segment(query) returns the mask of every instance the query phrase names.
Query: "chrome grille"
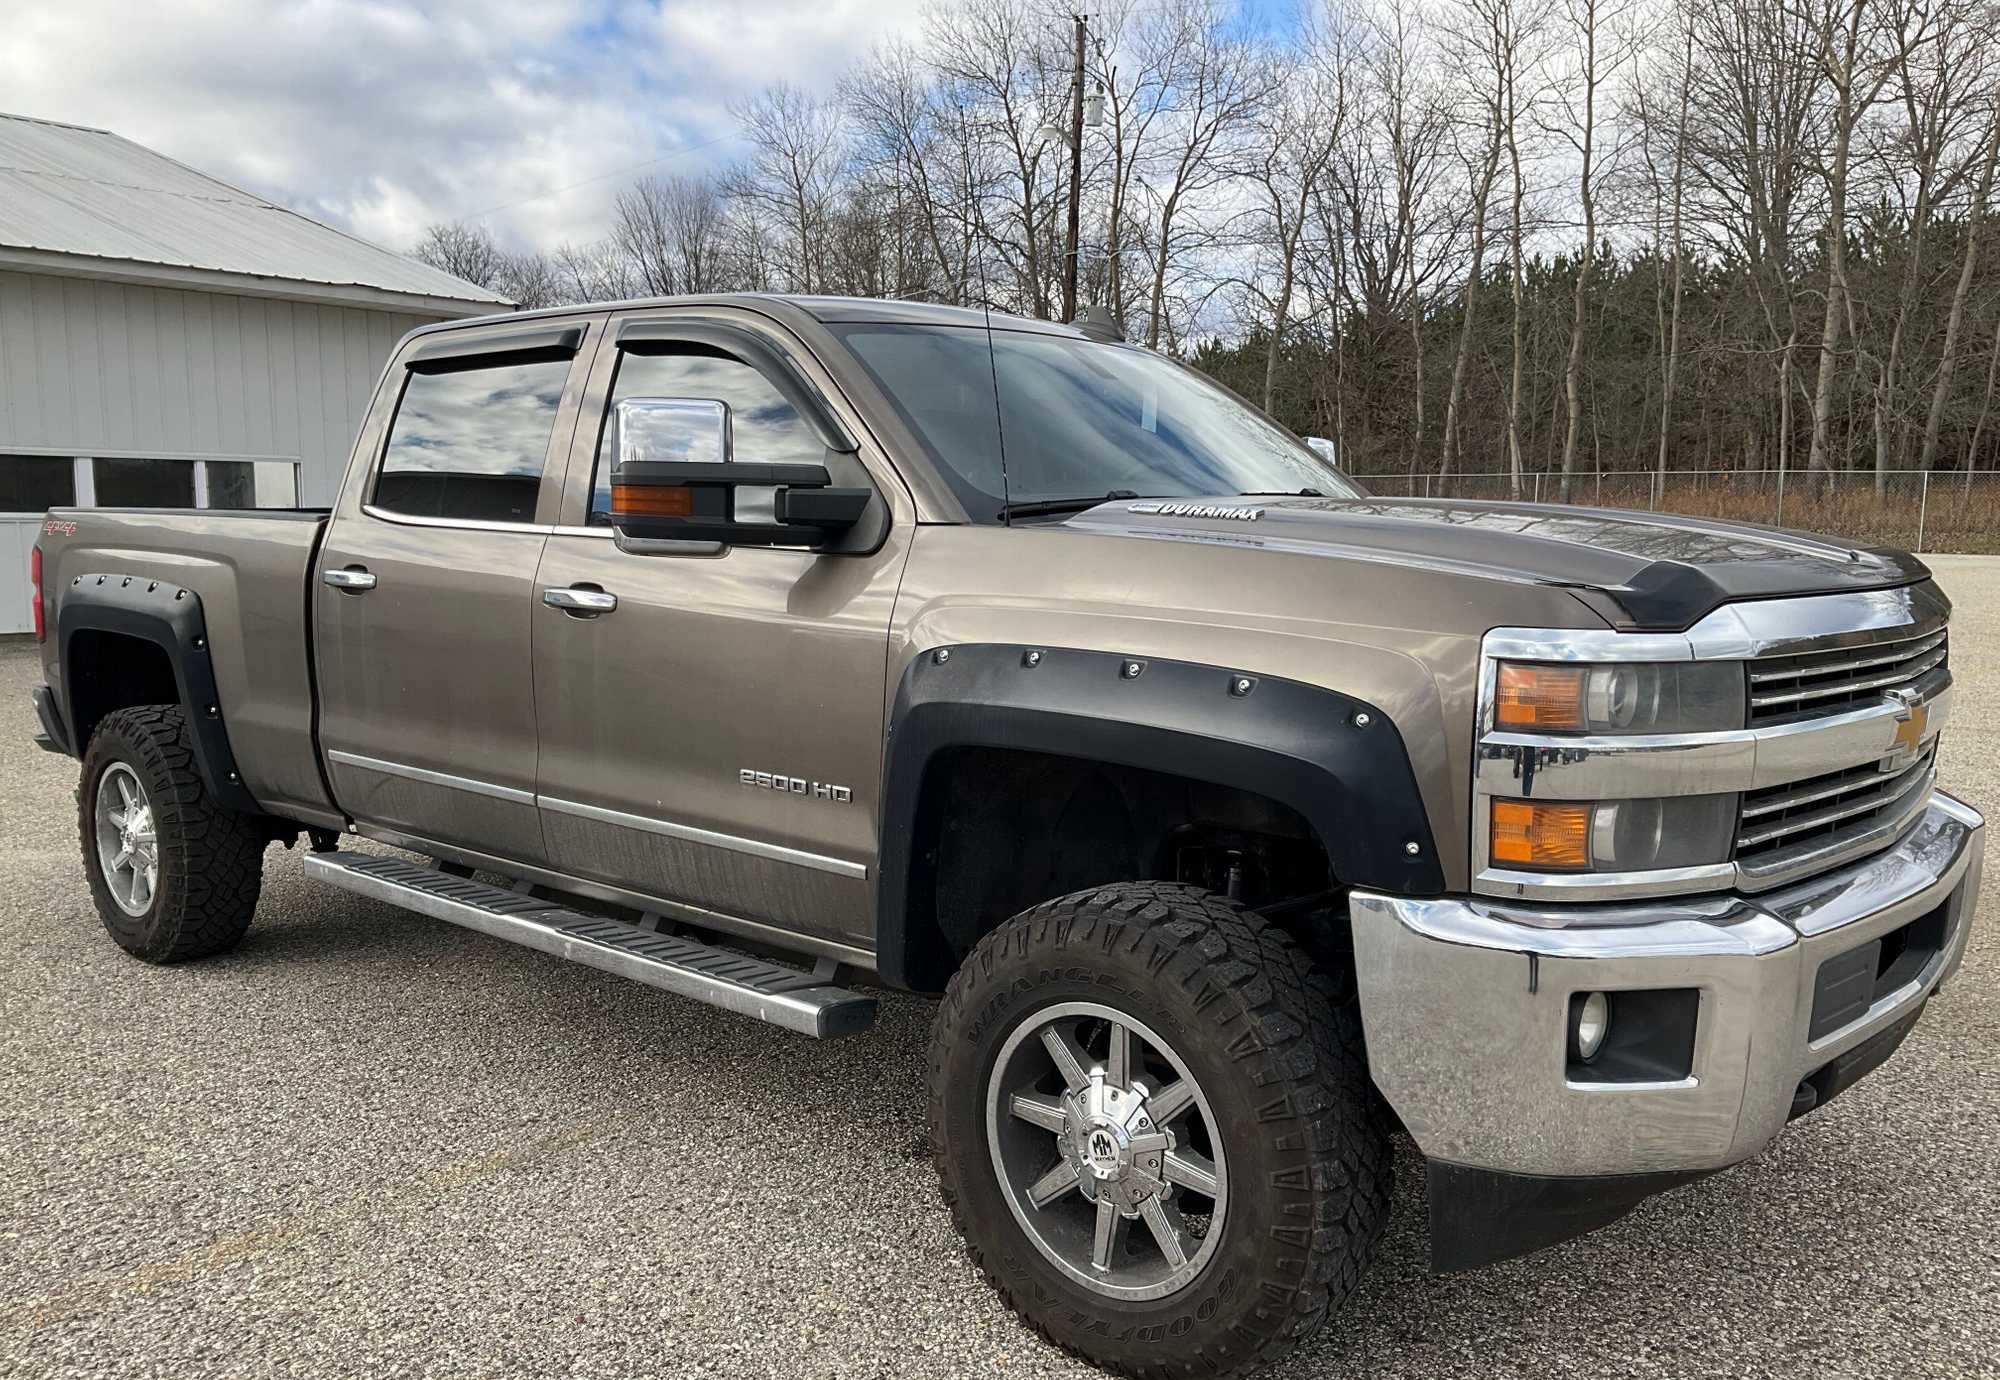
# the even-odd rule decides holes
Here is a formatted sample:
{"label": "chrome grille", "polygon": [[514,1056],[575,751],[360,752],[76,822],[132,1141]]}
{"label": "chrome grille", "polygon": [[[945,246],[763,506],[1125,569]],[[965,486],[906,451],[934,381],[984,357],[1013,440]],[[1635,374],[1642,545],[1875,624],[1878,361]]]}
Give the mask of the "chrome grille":
{"label": "chrome grille", "polygon": [[1748,793],[1743,798],[1735,849],[1737,862],[1759,866],[1776,864],[1795,852],[1843,843],[1876,828],[1893,824],[1915,809],[1928,794],[1934,776],[1935,741],[1909,765],[1892,774],[1884,774],[1875,762]]}
{"label": "chrome grille", "polygon": [[1898,638],[1825,650],[1756,659],[1749,663],[1750,723],[1754,725],[1801,717],[1825,715],[1878,702],[1888,690],[1914,682],[1948,663],[1947,629],[1936,626],[1921,631],[1913,629]]}

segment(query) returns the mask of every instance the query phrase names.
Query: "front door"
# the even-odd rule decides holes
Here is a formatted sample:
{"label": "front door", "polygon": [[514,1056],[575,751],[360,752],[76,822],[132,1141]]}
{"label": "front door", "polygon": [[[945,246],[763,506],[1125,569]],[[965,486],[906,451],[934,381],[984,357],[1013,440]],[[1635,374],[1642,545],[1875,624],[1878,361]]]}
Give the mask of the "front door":
{"label": "front door", "polygon": [[[616,600],[607,612],[537,603],[534,636],[535,697],[540,723],[542,820],[551,862],[563,871],[735,922],[721,927],[810,934],[844,947],[871,948],[887,634],[907,543],[907,497],[875,455],[833,452],[798,404],[818,404],[829,384],[810,361],[741,316],[695,318],[668,311],[614,323],[586,392],[566,489],[564,523],[547,542],[536,583],[542,598],[562,602],[566,591]],[[693,397],[727,404],[736,461],[826,464],[836,484],[876,489],[881,536],[874,550],[832,555],[756,546],[700,547],[645,555],[621,549],[607,522],[611,458],[600,449],[603,416],[625,397]],[[748,518],[760,505],[748,494],[737,511]],[[800,392],[800,377],[812,377],[819,394]]]}
{"label": "front door", "polygon": [[560,328],[488,327],[416,337],[393,365],[358,445],[373,456],[363,479],[348,482],[314,574],[322,745],[338,805],[357,822],[419,845],[434,841],[511,859],[539,862],[546,856],[535,799],[537,745],[530,644],[536,612],[534,574],[552,523],[575,404],[570,380],[584,378],[580,347],[591,323],[564,322]]}

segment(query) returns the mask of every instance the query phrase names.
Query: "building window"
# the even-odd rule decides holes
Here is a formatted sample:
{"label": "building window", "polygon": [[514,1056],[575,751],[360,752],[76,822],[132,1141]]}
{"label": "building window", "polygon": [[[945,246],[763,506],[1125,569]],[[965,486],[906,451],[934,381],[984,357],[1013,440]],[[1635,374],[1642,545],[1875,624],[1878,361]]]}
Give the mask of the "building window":
{"label": "building window", "polygon": [[251,510],[296,508],[299,501],[299,463],[287,460],[206,460],[142,457],[73,457],[0,453],[0,514],[21,513],[38,515],[52,507],[150,507]]}
{"label": "building window", "polygon": [[122,457],[118,458],[99,457],[92,462],[95,503],[102,507],[192,508],[196,506],[195,466],[191,462]]}
{"label": "building window", "polygon": [[76,502],[74,464],[70,458],[33,455],[0,455],[0,512],[39,514],[52,507],[69,506]]}
{"label": "building window", "polygon": [[466,521],[531,523],[555,418],[570,369],[569,359],[410,375],[392,427],[372,501],[379,507],[399,514]]}
{"label": "building window", "polygon": [[256,500],[256,474],[253,462],[235,461],[202,461],[206,474],[206,507],[220,509],[249,509],[259,506]]}

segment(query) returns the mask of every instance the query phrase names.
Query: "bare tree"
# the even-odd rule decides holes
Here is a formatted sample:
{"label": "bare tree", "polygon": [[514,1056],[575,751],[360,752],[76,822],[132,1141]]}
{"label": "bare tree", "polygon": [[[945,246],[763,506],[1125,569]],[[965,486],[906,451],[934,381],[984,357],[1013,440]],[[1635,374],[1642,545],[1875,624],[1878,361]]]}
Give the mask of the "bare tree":
{"label": "bare tree", "polygon": [[[978,5],[935,4],[926,14],[925,34],[944,100],[956,111],[969,147],[979,150],[969,188],[974,234],[1012,286],[1014,303],[1027,314],[1046,319],[1051,313],[1051,289],[1060,268],[1054,212],[1060,179],[1053,159],[1036,135],[1044,117],[1056,117],[1069,66],[1052,17],[1023,0],[984,0]],[[979,299],[992,302],[991,276],[981,264]]]}
{"label": "bare tree", "polygon": [[1759,445],[1768,438],[1781,475],[1788,465],[1797,378],[1796,361],[1801,329],[1797,298],[1802,223],[1813,208],[1809,204],[1810,150],[1822,140],[1822,111],[1813,55],[1816,35],[1808,18],[1784,0],[1682,0],[1693,56],[1688,66],[1689,116],[1686,168],[1693,181],[1687,190],[1693,222],[1708,236],[1710,254],[1742,260],[1760,328],[1716,344],[1738,355],[1776,361],[1771,377],[1774,426],[1760,421],[1743,436],[1744,463],[1755,463]]}
{"label": "bare tree", "polygon": [[1150,12],[1146,24],[1154,29],[1153,44],[1177,57],[1166,70],[1171,112],[1140,180],[1151,206],[1148,249],[1152,269],[1145,340],[1149,348],[1159,347],[1165,322],[1168,282],[1186,238],[1191,201],[1227,178],[1232,140],[1247,131],[1266,93],[1266,71],[1256,63],[1250,45],[1224,32],[1218,0],[1168,0],[1163,8]]}
{"label": "bare tree", "polygon": [[428,225],[410,255],[417,260],[480,287],[498,288],[507,272],[509,257],[483,226],[457,221]]}
{"label": "bare tree", "polygon": [[1812,408],[1812,436],[1807,465],[1809,473],[1830,473],[1828,439],[1841,330],[1851,306],[1847,268],[1847,202],[1854,132],[1896,70],[1895,63],[1885,59],[1872,6],[1882,0],[1813,0],[1818,7],[1811,12],[1818,68],[1832,95],[1831,144],[1823,172],[1827,196],[1825,242],[1826,284],[1817,375]]}
{"label": "bare tree", "polygon": [[1887,145],[1879,156],[1894,190],[1911,189],[1905,229],[1909,246],[1891,314],[1887,343],[1876,364],[1872,414],[1877,494],[1885,491],[1889,467],[1906,459],[1909,428],[1902,409],[1903,365],[1911,324],[1930,283],[1925,271],[1936,208],[1950,201],[1967,178],[1975,175],[1979,150],[1965,138],[1968,127],[1981,127],[1981,113],[1967,97],[1974,85],[1985,82],[1983,52],[1990,40],[1981,22],[1987,14],[1968,0],[1890,0],[1885,25],[1894,56],[1892,86],[1899,98],[1902,127],[1885,131]]}
{"label": "bare tree", "polygon": [[641,279],[636,275],[632,261],[613,240],[607,239],[583,245],[560,244],[551,257],[562,301],[574,303],[618,301],[639,296],[644,290]]}
{"label": "bare tree", "polygon": [[1447,397],[1439,470],[1441,479],[1453,473],[1461,422],[1460,413],[1473,354],[1479,293],[1483,285],[1491,198],[1507,141],[1507,115],[1503,93],[1505,76],[1514,61],[1515,32],[1510,0],[1457,0],[1459,23],[1448,28],[1447,49],[1463,71],[1475,74],[1469,98],[1456,122],[1456,151],[1466,167],[1471,193],[1469,213],[1469,262],[1465,268],[1460,331]]}
{"label": "bare tree", "polygon": [[[2000,257],[1990,252],[2000,132],[1984,0],[1479,0],[1317,0],[1282,33],[1227,0],[1108,0],[1091,22],[1085,90],[1103,97],[1107,121],[1085,136],[1079,285],[1157,349],[1185,354],[1299,429],[1333,434],[1349,466],[1455,476],[1502,449],[1514,494],[1628,457],[1666,489],[1674,467],[1768,467],[1888,471],[1903,464],[2000,468],[1991,411],[2000,383]],[[933,0],[923,31],[827,78],[837,97],[778,85],[737,104],[744,159],[712,172],[649,177],[624,188],[595,240],[522,253],[476,223],[427,227],[418,256],[524,304],[711,290],[850,292],[992,306],[1047,316],[1061,275],[1066,146],[1036,133],[1068,113],[1070,19],[1049,0]]]}
{"label": "bare tree", "polygon": [[730,108],[752,150],[748,162],[736,170],[728,183],[731,193],[778,229],[782,276],[793,290],[809,293],[824,289],[825,234],[844,173],[845,147],[840,103],[781,82]]}
{"label": "bare tree", "polygon": [[[1677,15],[1676,32],[1681,41],[1680,51],[1669,56],[1663,73],[1668,88],[1663,101],[1656,101],[1643,78],[1636,84],[1634,97],[1649,185],[1653,191],[1654,227],[1657,244],[1655,313],[1660,381],[1659,416],[1655,470],[1657,487],[1663,490],[1674,436],[1674,409],[1679,379],[1681,330],[1687,258],[1683,226],[1686,187],[1691,71],[1694,53],[1694,34],[1684,15]],[[1663,131],[1656,104],[1669,104],[1674,112],[1671,127]]]}
{"label": "bare tree", "polygon": [[1538,37],[1543,12],[1524,9],[1523,0],[1506,0],[1498,13],[1509,37],[1495,49],[1501,60],[1498,72],[1511,180],[1509,204],[1509,261],[1512,311],[1509,389],[1505,417],[1511,495],[1519,500],[1524,488],[1524,458],[1521,433],[1525,356],[1525,237],[1524,212],[1528,190],[1523,161],[1522,124],[1537,95],[1532,83],[1537,80],[1528,44]]}
{"label": "bare tree", "polygon": [[549,257],[534,251],[516,253],[503,249],[483,226],[459,222],[428,225],[412,253],[413,258],[471,283],[495,292],[520,309],[534,309],[566,302],[559,271]]}
{"label": "bare tree", "polygon": [[[1935,463],[1943,417],[1950,396],[1957,359],[1957,349],[1978,267],[1997,163],[2000,158],[2000,103],[1986,96],[1986,128],[1980,147],[1977,178],[1964,224],[1964,245],[1959,274],[1953,295],[1925,426],[1918,463],[1919,468],[1928,472]],[[1975,455],[1968,453],[1964,467],[1969,485]],[[1989,375],[1988,392],[1990,398],[1991,380]]]}
{"label": "bare tree", "polygon": [[1566,12],[1575,45],[1576,75],[1574,92],[1560,87],[1564,136],[1577,157],[1577,201],[1581,214],[1581,240],[1576,267],[1565,379],[1566,428],[1561,456],[1560,498],[1566,503],[1570,498],[1582,422],[1584,357],[1592,274],[1597,258],[1598,200],[1600,165],[1599,93],[1629,50],[1606,22],[1615,15],[1607,0],[1566,0]]}
{"label": "bare tree", "polygon": [[1445,160],[1446,141],[1450,126],[1447,102],[1435,79],[1436,50],[1423,17],[1413,0],[1390,0],[1377,21],[1380,32],[1371,68],[1380,98],[1377,108],[1391,168],[1399,260],[1403,268],[1402,309],[1406,317],[1411,350],[1413,419],[1408,446],[1410,473],[1415,474],[1422,459],[1426,437],[1426,408],[1423,291],[1428,275],[1420,270],[1428,205]]}
{"label": "bare tree", "polygon": [[1136,182],[1151,153],[1152,137],[1174,109],[1173,75],[1178,71],[1183,31],[1171,25],[1140,26],[1132,21],[1139,0],[1115,0],[1095,17],[1090,32],[1092,46],[1090,74],[1105,99],[1104,167],[1094,170],[1089,182],[1102,188],[1103,301],[1122,327],[1130,317],[1131,291],[1124,268],[1130,238],[1145,238],[1133,215]]}
{"label": "bare tree", "polygon": [[[1328,33],[1317,21],[1306,31],[1305,61],[1283,70],[1267,70],[1263,88],[1276,94],[1262,106],[1255,121],[1254,146],[1241,174],[1259,197],[1257,247],[1271,257],[1243,279],[1243,287],[1258,304],[1260,323],[1267,332],[1261,398],[1266,411],[1273,409],[1279,363],[1299,284],[1301,255],[1314,192],[1343,133],[1346,116],[1346,36],[1337,30]],[[1266,63],[1276,65],[1275,55],[1267,55]]]}
{"label": "bare tree", "polygon": [[723,286],[723,232],[726,210],[720,187],[707,177],[644,177],[619,194],[614,204],[612,240],[629,262],[647,293],[662,295],[705,292]]}
{"label": "bare tree", "polygon": [[[842,93],[859,141],[856,162],[893,187],[898,221],[907,215],[919,230],[921,246],[933,270],[932,294],[954,304],[969,299],[969,256],[974,240],[974,192],[964,144],[955,138],[953,113],[940,98],[924,55],[909,43],[893,42],[879,48],[842,82]],[[908,285],[909,273],[898,272],[899,295]]]}

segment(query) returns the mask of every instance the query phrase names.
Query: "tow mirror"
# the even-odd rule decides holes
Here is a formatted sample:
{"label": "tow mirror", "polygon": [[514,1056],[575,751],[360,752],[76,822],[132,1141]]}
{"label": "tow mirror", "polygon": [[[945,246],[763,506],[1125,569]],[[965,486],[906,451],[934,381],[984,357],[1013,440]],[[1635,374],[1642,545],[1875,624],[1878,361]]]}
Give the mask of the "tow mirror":
{"label": "tow mirror", "polygon": [[[721,401],[689,398],[631,398],[618,403],[613,414],[614,440],[610,516],[621,535],[638,540],[819,547],[826,545],[861,520],[873,491],[834,487],[823,465],[738,463],[733,460],[729,408]],[[772,490],[771,521],[743,520],[737,501],[741,489]]]}

